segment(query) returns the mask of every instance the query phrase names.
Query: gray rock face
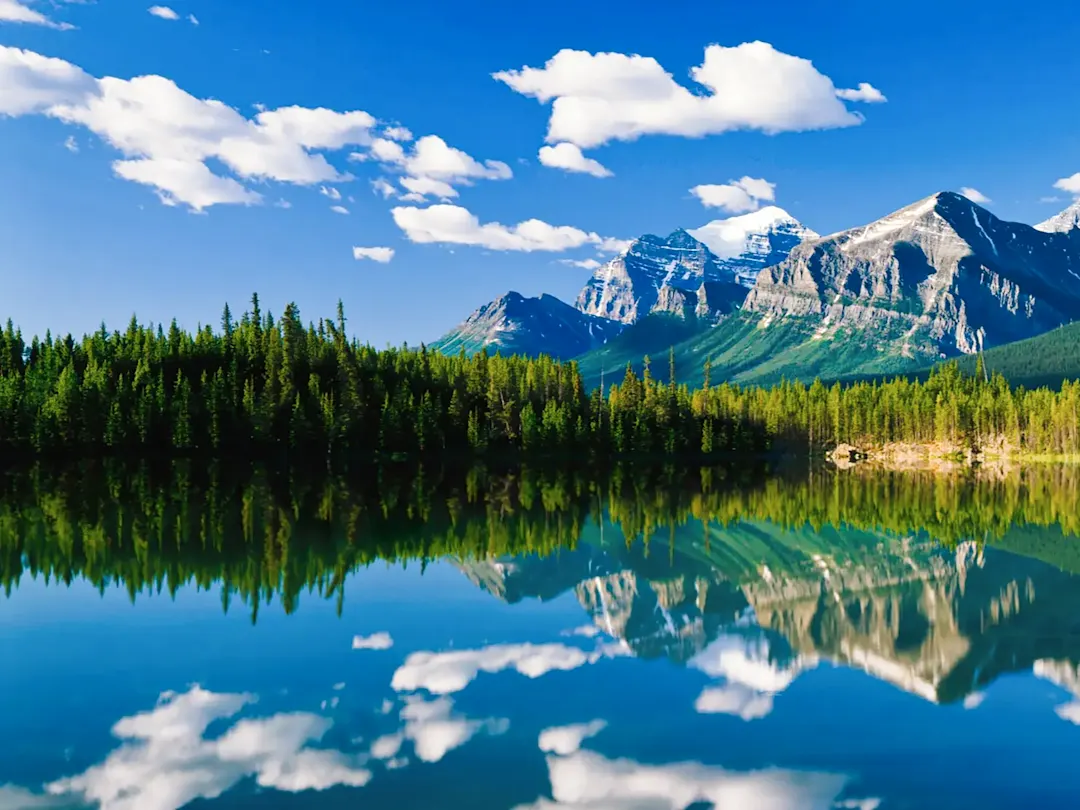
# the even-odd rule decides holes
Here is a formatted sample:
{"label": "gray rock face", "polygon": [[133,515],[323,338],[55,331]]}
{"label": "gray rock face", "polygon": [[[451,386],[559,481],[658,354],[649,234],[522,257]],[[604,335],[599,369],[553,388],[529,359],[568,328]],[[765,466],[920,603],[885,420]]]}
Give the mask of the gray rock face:
{"label": "gray rock face", "polygon": [[761,272],[742,309],[762,315],[761,325],[766,328],[776,317],[805,316],[820,320],[813,339],[829,339],[846,330],[874,330],[890,342],[886,350],[906,357],[960,354],[1036,335],[1080,317],[1080,229],[1050,232],[1002,220],[958,194],[941,192],[870,224],[797,246],[786,260]]}
{"label": "gray rock face", "polygon": [[533,356],[545,354],[562,359],[574,357],[600,345],[621,331],[624,324],[580,312],[557,298],[546,294],[536,298],[527,298],[515,292],[509,292],[476,310],[458,327],[434,343],[431,348],[452,355],[464,349],[468,354],[484,350]]}
{"label": "gray rock face", "polygon": [[1080,198],[1070,206],[1058,214],[1034,226],[1038,230],[1045,232],[1067,233],[1080,227]]}
{"label": "gray rock face", "polygon": [[782,260],[801,240],[817,236],[778,208],[770,207],[748,215],[715,221],[691,232],[679,229],[666,238],[647,235],[635,241],[627,251],[598,269],[576,299],[575,306],[584,313],[630,324],[656,312],[716,321],[738,308],[761,268]]}

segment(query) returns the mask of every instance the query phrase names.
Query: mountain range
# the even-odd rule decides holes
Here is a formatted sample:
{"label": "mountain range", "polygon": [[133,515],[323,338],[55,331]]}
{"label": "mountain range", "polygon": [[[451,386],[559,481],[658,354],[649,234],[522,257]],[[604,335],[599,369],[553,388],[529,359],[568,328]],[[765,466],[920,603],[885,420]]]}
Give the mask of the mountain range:
{"label": "mountain range", "polygon": [[710,359],[714,379],[767,383],[781,379],[843,378],[916,371],[944,358],[967,355],[1047,333],[1080,318],[1080,202],[1036,226],[1007,222],[961,195],[942,191],[864,226],[821,237],[775,206],[660,237],[646,234],[594,272],[571,306],[549,295],[529,299],[511,292],[482,307],[433,346],[441,351],[503,351],[578,359],[587,384],[596,385],[605,371],[618,374],[627,363],[640,364],[644,355],[674,350],[680,380],[699,382],[705,359]]}

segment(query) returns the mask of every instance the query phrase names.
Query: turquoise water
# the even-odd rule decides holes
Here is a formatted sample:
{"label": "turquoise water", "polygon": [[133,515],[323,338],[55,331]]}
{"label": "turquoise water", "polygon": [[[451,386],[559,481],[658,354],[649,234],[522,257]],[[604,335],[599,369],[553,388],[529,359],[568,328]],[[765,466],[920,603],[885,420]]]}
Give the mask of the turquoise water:
{"label": "turquoise water", "polygon": [[[1006,550],[966,543],[948,551],[925,539],[831,529],[786,532],[750,522],[713,532],[707,555],[696,539],[629,549],[614,525],[586,525],[576,550],[465,562],[445,559],[426,565],[377,562],[347,577],[340,617],[336,600],[305,593],[291,615],[272,596],[252,624],[250,607],[235,603],[224,612],[220,585],[129,597],[121,582],[99,589],[78,577],[68,585],[25,575],[0,606],[0,808],[99,807],[109,810],[176,810],[180,808],[860,808],[1011,808],[1080,806],[1080,578],[1020,551],[1042,542],[1032,528]],[[721,562],[725,550],[763,539],[786,552],[787,568],[731,573]]]}

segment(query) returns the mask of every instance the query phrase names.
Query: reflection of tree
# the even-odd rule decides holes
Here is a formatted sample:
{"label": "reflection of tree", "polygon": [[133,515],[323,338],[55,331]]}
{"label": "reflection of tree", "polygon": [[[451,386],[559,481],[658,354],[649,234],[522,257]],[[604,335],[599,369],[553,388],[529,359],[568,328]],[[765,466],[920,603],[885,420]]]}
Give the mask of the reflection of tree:
{"label": "reflection of tree", "polygon": [[[900,534],[920,530],[950,545],[973,538],[1015,543],[1013,526],[1028,527],[1031,539],[1046,536],[1032,527],[1050,526],[1058,535],[1079,530],[1077,474],[1050,467],[999,480],[975,477],[937,478],[906,474],[832,474],[765,479],[752,470],[619,467],[599,473],[576,469],[486,469],[379,468],[346,480],[322,470],[210,467],[181,463],[161,468],[103,463],[55,470],[43,466],[11,472],[0,480],[0,581],[9,592],[25,573],[65,582],[81,576],[101,588],[122,583],[129,593],[220,585],[225,606],[238,597],[256,617],[260,604],[276,596],[290,612],[303,591],[341,600],[347,574],[377,560],[426,562],[449,555],[466,561],[532,555],[557,574],[567,554],[584,553],[593,578],[625,570],[623,561],[605,562],[615,551],[632,556],[658,606],[672,615],[711,605],[705,612],[729,617],[742,607],[742,595],[726,584],[799,567],[811,553],[839,555],[843,559],[874,559],[883,529]],[[1036,543],[1039,557],[1080,571],[1075,543]],[[693,564],[683,576],[672,569],[678,556]],[[583,580],[571,578],[551,585],[556,593]],[[572,551],[582,541],[604,553]],[[844,549],[835,545],[837,526],[844,530]]]}

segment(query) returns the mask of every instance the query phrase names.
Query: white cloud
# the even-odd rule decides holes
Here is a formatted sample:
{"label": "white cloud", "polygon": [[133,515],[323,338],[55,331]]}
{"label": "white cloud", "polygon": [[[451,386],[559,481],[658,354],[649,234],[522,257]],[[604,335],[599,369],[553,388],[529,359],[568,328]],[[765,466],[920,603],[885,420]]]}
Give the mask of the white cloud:
{"label": "white cloud", "polygon": [[553,146],[544,146],[539,149],[538,156],[541,164],[552,168],[559,168],[571,172],[588,174],[597,177],[611,177],[613,173],[596,160],[584,156],[579,147],[571,143],[560,143]]}
{"label": "white cloud", "polygon": [[387,247],[357,247],[353,246],[353,255],[354,259],[359,260],[368,259],[380,263],[389,263],[395,255],[394,249]]}
{"label": "white cloud", "polygon": [[444,199],[458,196],[453,185],[470,185],[477,180],[504,180],[512,177],[512,171],[507,164],[494,160],[478,161],[463,151],[449,146],[440,136],[428,135],[416,141],[409,151],[397,141],[386,137],[374,139],[370,146],[370,156],[386,166],[392,167],[404,173],[401,184],[409,193],[402,198],[421,200],[428,196],[435,196]]}
{"label": "white cloud", "polygon": [[976,189],[968,187],[962,187],[960,190],[960,194],[969,200],[979,205],[988,204],[992,202],[989,198]]}
{"label": "white cloud", "polygon": [[154,16],[166,20],[175,21],[179,19],[179,14],[171,8],[166,6],[155,5],[150,7],[147,11]]}
{"label": "white cloud", "polygon": [[375,119],[364,111],[340,112],[322,108],[311,109],[294,106],[261,111],[251,120],[220,101],[198,99],[161,76],[142,76],[127,80],[109,77],[93,79],[71,63],[0,45],[0,115],[41,114],[89,129],[124,155],[113,167],[120,176],[155,187],[162,199],[198,210],[217,204],[257,202],[262,196],[241,185],[239,180],[211,172],[206,161],[218,159],[240,178],[308,185],[345,180],[318,150],[333,150],[370,143]]}
{"label": "white cloud", "polygon": [[604,250],[616,250],[626,243],[570,226],[555,226],[534,218],[508,227],[496,222],[481,224],[476,216],[463,207],[446,204],[437,204],[426,208],[396,207],[391,212],[395,222],[411,241],[419,243],[457,244],[478,246],[501,251],[546,251],[557,252],[593,244]]}
{"label": "white cloud", "polygon": [[193,14],[189,14],[187,17],[188,21],[193,25],[198,26],[200,23],[197,17]]}
{"label": "white cloud", "polygon": [[492,76],[517,92],[545,103],[553,101],[546,141],[550,143],[568,142],[584,148],[596,147],[613,140],[629,141],[645,135],[662,134],[698,137],[744,129],[772,133],[845,127],[861,124],[862,116],[847,109],[831,79],[819,72],[809,60],[782,53],[765,42],[751,42],[732,47],[713,45],[706,47],[702,64],[690,70],[692,79],[706,90],[702,93],[679,84],[654,58],[620,53],[592,53],[567,49],[559,51],[541,68],[530,67],[496,73]]}
{"label": "white cloud", "polygon": [[68,136],[63,145],[69,151],[73,153],[79,153],[79,147],[77,142],[74,136]]}
{"label": "white cloud", "polygon": [[250,776],[262,787],[291,792],[325,789],[339,785],[362,787],[372,776],[359,759],[334,750],[310,748],[308,744],[319,741],[333,724],[327,718],[305,713],[279,714],[264,718],[240,720],[214,740],[203,737],[210,724],[231,718],[255,700],[252,695],[214,693],[195,687],[183,694],[165,693],[154,710],[122,719],[111,730],[123,743],[102,762],[75,776],[60,779],[46,786],[50,796],[77,799],[110,810],[177,810],[199,799],[213,799]]}
{"label": "white cloud", "polygon": [[325,186],[321,186],[319,190],[320,194],[327,197],[332,200],[337,201],[341,201],[342,196],[339,190],[333,187]]}
{"label": "white cloud", "polygon": [[689,190],[704,206],[724,209],[735,214],[757,210],[763,201],[773,201],[775,197],[775,184],[762,179],[745,176],[740,179],[731,181],[726,184],[706,184],[693,187]]}
{"label": "white cloud", "polygon": [[545,729],[539,734],[538,744],[541,751],[562,755],[567,755],[577,752],[580,748],[584,740],[595,736],[603,730],[607,725],[606,721],[597,719],[585,724],[577,724]]}
{"label": "white cloud", "polygon": [[60,30],[73,30],[71,24],[54,22],[46,16],[30,7],[20,0],[0,0],[0,22],[18,23],[43,26]]}
{"label": "white cloud", "polygon": [[868,103],[885,103],[887,99],[882,92],[872,85],[866,82],[860,82],[856,89],[838,89],[835,94],[840,98],[848,101]]}
{"label": "white cloud", "polygon": [[457,191],[448,182],[428,177],[405,177],[400,180],[401,185],[409,192],[408,197],[413,200],[422,201],[428,195],[435,196],[445,200],[459,196]]}
{"label": "white cloud", "polygon": [[610,759],[591,751],[578,751],[571,756],[547,756],[552,799],[541,798],[531,804],[518,806],[517,810],[600,810],[677,810],[699,804],[719,808],[767,808],[771,810],[829,810],[850,780],[841,774],[771,768],[758,771],[739,772],[693,762],[649,766],[629,759]]}
{"label": "white cloud", "polygon": [[1039,202],[1042,203],[1054,203],[1061,202],[1062,198],[1058,196],[1053,195],[1046,196],[1040,197]]}
{"label": "white cloud", "polygon": [[1054,183],[1054,188],[1076,195],[1080,195],[1080,171],[1072,176],[1060,179]]}
{"label": "white cloud", "polygon": [[522,644],[494,645],[479,649],[442,652],[418,652],[411,654],[393,675],[391,686],[397,691],[414,691],[423,689],[434,694],[448,694],[461,691],[482,672],[493,673],[512,669],[529,678],[537,678],[551,671],[569,671],[598,660],[602,652],[589,653],[579,648],[558,644]]}
{"label": "white cloud", "polygon": [[385,200],[397,193],[394,186],[384,178],[376,178],[371,184],[374,192],[381,195]]}
{"label": "white cloud", "polygon": [[[602,266],[602,263],[595,259],[587,258],[578,260],[566,259],[559,260],[560,263],[588,270],[594,270]],[[588,625],[566,633],[563,635],[587,635],[591,636],[600,633],[599,629]]]}
{"label": "white cloud", "polygon": [[413,134],[408,128],[401,126],[390,126],[382,130],[383,137],[397,141],[409,141],[413,140]]}
{"label": "white cloud", "polygon": [[386,632],[378,632],[368,636],[354,636],[352,643],[352,649],[357,650],[383,650],[390,649],[393,645],[393,640],[390,634]]}
{"label": "white cloud", "polygon": [[284,199],[279,199],[273,206],[283,209],[288,209],[292,208],[292,203]]}

